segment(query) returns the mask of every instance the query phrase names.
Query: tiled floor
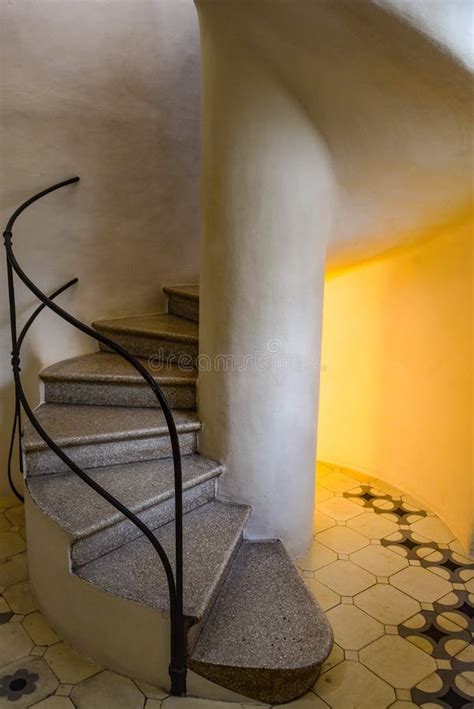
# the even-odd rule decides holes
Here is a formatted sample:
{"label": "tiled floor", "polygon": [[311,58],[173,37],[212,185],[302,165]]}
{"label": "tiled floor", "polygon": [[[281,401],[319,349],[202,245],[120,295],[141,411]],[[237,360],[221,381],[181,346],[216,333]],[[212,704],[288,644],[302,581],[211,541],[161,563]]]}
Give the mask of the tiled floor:
{"label": "tiled floor", "polygon": [[[405,494],[377,480],[332,466],[319,464],[313,546],[297,563],[308,585],[327,612],[334,631],[335,646],[312,693],[286,706],[296,709],[385,709],[474,707],[474,650],[473,646],[474,564],[464,553],[445,524]],[[57,636],[38,611],[28,586],[22,509],[13,498],[0,500],[0,707],[60,709],[235,709],[236,703],[170,698],[161,690],[107,671],[73,653]]]}

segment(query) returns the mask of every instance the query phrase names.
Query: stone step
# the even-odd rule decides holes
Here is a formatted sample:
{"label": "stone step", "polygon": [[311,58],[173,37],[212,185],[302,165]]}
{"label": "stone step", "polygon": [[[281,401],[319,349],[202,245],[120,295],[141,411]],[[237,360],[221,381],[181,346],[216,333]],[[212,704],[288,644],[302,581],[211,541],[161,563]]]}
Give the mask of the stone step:
{"label": "stone step", "polygon": [[[148,359],[151,364],[162,361],[172,362],[184,367],[194,366],[198,355],[198,325],[190,320],[166,313],[151,314],[122,317],[95,321],[92,325],[98,332],[108,337],[125,348],[130,354]],[[101,345],[100,349],[108,349]]]}
{"label": "stone step", "polygon": [[175,315],[185,318],[197,323],[199,322],[199,285],[182,285],[180,286],[167,286],[163,287],[163,291],[168,297],[168,312]]}
{"label": "stone step", "polygon": [[[171,445],[165,418],[160,409],[147,408],[69,405],[61,404],[42,404],[34,411],[43,428],[71,459],[83,468],[91,468],[171,457]],[[70,471],[34,430],[28,421],[24,428],[23,442],[25,451],[26,471],[28,476]],[[196,435],[201,427],[195,411],[175,411],[174,417],[179,436],[182,455],[193,453],[196,449]]]}
{"label": "stone step", "polygon": [[[141,531],[105,500],[79,478],[74,475],[59,473],[27,478],[28,491],[39,508],[71,536],[71,553],[73,568],[84,564],[142,535]],[[152,529],[162,526],[174,518],[174,471],[172,459],[163,459],[86,470],[87,474],[124,504]],[[222,466],[199,455],[182,456],[183,490],[183,505],[186,512],[214,499],[216,478],[223,472]]]}
{"label": "stone step", "polygon": [[[76,357],[56,363],[40,372],[40,376],[44,384],[44,396],[47,403],[143,407],[160,407],[157,398],[138,372],[125,360],[117,354],[101,351]],[[165,362],[150,363],[147,359],[140,359],[141,363],[153,376],[165,395],[170,407],[174,409],[195,409],[197,372],[193,367],[184,368]]]}
{"label": "stone step", "polygon": [[[249,507],[242,505],[226,503],[215,500],[184,515],[183,522],[184,550],[184,613],[192,623],[200,621],[212,603],[241,542],[244,527],[249,515]],[[147,538],[141,537],[77,569],[76,574],[84,580],[113,595],[159,610],[169,610],[168,588],[164,571],[155,551]],[[174,522],[157,529],[156,535],[174,565]]]}
{"label": "stone step", "polygon": [[314,685],[322,664],[331,651],[333,638],[330,626],[317,602],[310,593],[281,543],[275,540],[258,542],[243,542],[189,659],[191,669],[208,679],[239,693],[269,704],[287,702],[302,694]]}

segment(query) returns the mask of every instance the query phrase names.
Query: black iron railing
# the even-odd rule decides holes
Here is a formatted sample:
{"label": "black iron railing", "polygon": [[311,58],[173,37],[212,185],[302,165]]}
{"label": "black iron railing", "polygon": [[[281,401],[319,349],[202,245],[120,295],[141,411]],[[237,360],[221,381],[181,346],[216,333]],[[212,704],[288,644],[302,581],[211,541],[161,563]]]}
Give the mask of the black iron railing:
{"label": "black iron railing", "polygon": [[[171,694],[182,695],[186,690],[186,651],[185,626],[183,610],[183,518],[181,458],[177,430],[171,410],[158,384],[139,360],[111,339],[97,332],[70,314],[54,302],[56,297],[76,283],[78,279],[74,278],[48,296],[25,274],[15,257],[12,245],[12,231],[15,221],[26,208],[44,196],[62,187],[78,182],[80,177],[74,177],[52,186],[38,193],[19,206],[10,218],[3,234],[6,253],[12,348],[12,365],[15,389],[15,412],[8,464],[8,477],[15,494],[22,499],[12,480],[11,465],[15,442],[15,436],[18,430],[20,455],[20,469],[23,474],[23,459],[21,447],[21,408],[36,431],[54,453],[66,464],[68,468],[140,529],[154,547],[165,571],[169,592],[171,632],[169,673],[171,681]],[[30,406],[22,385],[20,361],[21,347],[29,329],[38,316],[46,307],[77,329],[93,338],[128,361],[142,377],[153,391],[164,414],[171,442],[174,467],[175,517],[175,572],[166,553],[151,529],[137,516],[80,468],[55,442],[44,429]],[[18,335],[17,328],[15,290],[15,274],[38,299],[40,303]]]}

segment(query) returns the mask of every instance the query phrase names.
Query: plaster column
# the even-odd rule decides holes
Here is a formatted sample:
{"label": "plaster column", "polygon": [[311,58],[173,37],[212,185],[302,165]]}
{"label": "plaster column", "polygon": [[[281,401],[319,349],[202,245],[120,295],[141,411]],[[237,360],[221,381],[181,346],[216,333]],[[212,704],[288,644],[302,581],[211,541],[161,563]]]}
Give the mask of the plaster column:
{"label": "plaster column", "polygon": [[303,111],[253,49],[236,39],[236,26],[211,12],[220,3],[199,3],[202,53],[202,223],[199,408],[203,426],[200,442],[200,452],[226,464],[227,473],[219,488],[219,497],[249,503],[253,509],[246,536],[253,538],[281,537],[293,557],[304,552],[311,539],[314,491],[322,305],[326,245],[333,207],[333,175],[325,147]]}

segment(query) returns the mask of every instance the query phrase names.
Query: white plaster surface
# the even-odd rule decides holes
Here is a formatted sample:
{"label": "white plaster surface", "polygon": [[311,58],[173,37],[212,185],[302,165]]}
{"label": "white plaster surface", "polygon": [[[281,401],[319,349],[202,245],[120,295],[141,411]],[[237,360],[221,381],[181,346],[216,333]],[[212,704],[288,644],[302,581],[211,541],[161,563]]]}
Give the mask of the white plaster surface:
{"label": "white plaster surface", "polygon": [[[251,538],[281,537],[291,554],[303,553],[311,538],[317,419],[321,311],[326,243],[333,211],[333,175],[326,148],[303,111],[251,52],[242,52],[229,31],[221,34],[204,17],[202,22],[203,106],[202,156],[203,204],[200,323],[200,352],[204,362],[199,377],[200,415],[204,421],[199,450],[226,464],[228,471],[219,494],[250,503],[254,509],[246,531]],[[219,356],[233,357],[225,367]]]}
{"label": "white plaster surface", "polygon": [[[0,3],[1,92],[0,109],[0,219],[4,225],[15,207],[34,192],[77,173],[82,182],[46,198],[19,219],[14,235],[16,253],[27,272],[48,292],[77,274],[81,282],[60,301],[85,321],[107,316],[165,309],[161,288],[164,283],[197,281],[198,272],[198,190],[199,38],[195,7],[187,0],[82,0],[76,3],[59,0],[18,0]],[[51,315],[45,313],[31,331],[23,359],[23,379],[33,403],[38,398],[37,370],[58,360],[95,349],[94,343]],[[10,335],[8,325],[5,270],[2,257],[0,319],[0,460],[6,461],[13,396],[10,369]],[[20,324],[30,312],[34,301],[30,295],[19,288],[18,305]],[[0,493],[7,487],[4,474],[0,478]]]}
{"label": "white plaster surface", "polygon": [[430,38],[452,53],[455,58],[471,70],[474,69],[474,8],[471,0],[375,0],[378,4],[392,9],[392,11],[398,13]]}
{"label": "white plaster surface", "polygon": [[257,54],[262,65],[283,84],[295,102],[302,107],[327,144],[337,176],[339,202],[335,227],[331,235],[328,256],[330,265],[342,265],[375,255],[401,243],[416,241],[426,233],[458,218],[469,210],[472,187],[472,77],[467,67],[440,43],[426,35],[430,26],[437,27],[446,19],[445,34],[467,37],[465,4],[435,2],[431,13],[431,2],[404,4],[423,10],[424,22],[407,21],[390,7],[368,1],[262,0],[255,2],[196,0],[201,16],[230,28],[236,42]]}
{"label": "white plaster surface", "polygon": [[266,0],[256,2],[196,0],[200,19],[202,62],[202,181],[201,352],[215,368],[200,375],[199,400],[203,427],[200,439],[203,452],[225,463],[229,472],[220,494],[249,502],[254,508],[248,535],[281,537],[292,554],[303,551],[310,538],[315,447],[312,432],[317,426],[317,373],[290,368],[283,373],[216,370],[216,356],[231,354],[239,360],[254,352],[266,353],[269,342],[278,338],[285,353],[319,360],[323,270],[327,256],[330,265],[342,265],[413,241],[466,214],[471,196],[472,152],[470,146],[470,76],[466,68],[420,31],[419,23],[409,22],[373,3]]}

